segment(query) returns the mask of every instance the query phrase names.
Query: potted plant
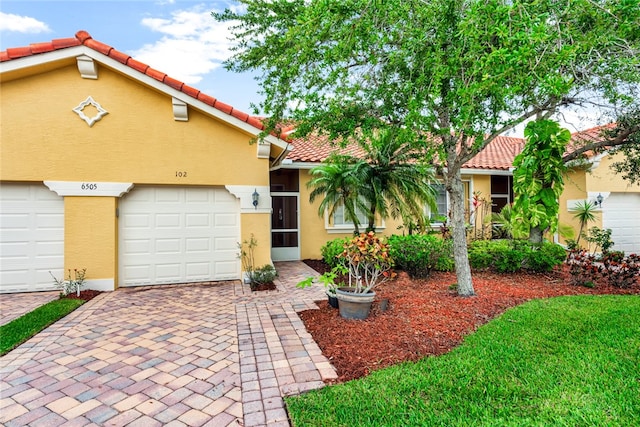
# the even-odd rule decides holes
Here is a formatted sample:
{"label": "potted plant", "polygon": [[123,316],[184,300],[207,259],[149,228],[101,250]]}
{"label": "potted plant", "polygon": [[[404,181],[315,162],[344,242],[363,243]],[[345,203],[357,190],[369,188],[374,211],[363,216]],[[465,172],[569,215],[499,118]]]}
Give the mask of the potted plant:
{"label": "potted plant", "polygon": [[340,314],[343,318],[354,319],[367,319],[372,303],[375,298],[374,288],[395,276],[392,270],[393,261],[389,254],[389,245],[378,237],[372,231],[355,237],[345,244],[344,251],[338,256],[346,260],[348,272],[348,286],[336,289],[336,296],[339,302]]}
{"label": "potted plant", "polygon": [[[317,278],[317,281],[321,283],[325,288],[325,292],[327,295],[329,305],[334,308],[338,308],[338,301],[336,295],[336,291],[338,288],[336,281],[339,275],[345,275],[348,271],[346,267],[339,264],[330,271],[324,273]],[[311,286],[314,281],[314,277],[309,277],[298,283],[295,287],[304,288]]]}

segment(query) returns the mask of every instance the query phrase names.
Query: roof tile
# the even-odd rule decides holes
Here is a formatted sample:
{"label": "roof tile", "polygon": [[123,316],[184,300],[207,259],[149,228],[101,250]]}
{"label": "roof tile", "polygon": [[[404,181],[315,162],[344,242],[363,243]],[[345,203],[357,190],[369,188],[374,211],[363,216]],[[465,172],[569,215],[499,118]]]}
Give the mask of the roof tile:
{"label": "roof tile", "polygon": [[184,86],[184,83],[176,79],[172,78],[167,75],[166,75],[164,79],[164,83],[168,85],[177,90],[181,91],[183,86]]}
{"label": "roof tile", "polygon": [[165,77],[167,76],[166,74],[154,69],[150,67],[149,67],[146,72],[145,74],[161,82],[164,82]]}
{"label": "roof tile", "polygon": [[109,55],[109,53],[113,48],[110,46],[103,43],[90,38],[85,41],[84,44],[85,45],[90,48],[95,50],[105,55]]}
{"label": "roof tile", "polygon": [[227,104],[223,103],[218,100],[216,100],[214,105],[213,106],[218,109],[227,114],[231,114],[233,110],[233,107]]}
{"label": "roof tile", "polygon": [[137,71],[141,72],[142,73],[146,73],[146,72],[149,67],[148,65],[136,60],[135,59],[130,57],[127,62],[126,64]]}
{"label": "roof tile", "polygon": [[200,92],[198,89],[192,87],[185,84],[182,87],[182,92],[192,97],[197,99]]}
{"label": "roof tile", "polygon": [[63,38],[59,39],[55,39],[51,41],[52,45],[54,49],[60,49],[77,46],[81,45],[81,42],[76,38]]}
{"label": "roof tile", "polygon": [[216,102],[216,99],[213,97],[208,95],[201,92],[200,92],[197,97],[197,99],[204,103],[213,107]]}
{"label": "roof tile", "polygon": [[121,63],[126,65],[128,61],[131,57],[125,53],[122,52],[112,48],[108,55],[110,57]]}
{"label": "roof tile", "polygon": [[19,47],[15,48],[8,48],[7,51],[8,56],[12,59],[15,59],[27,56],[31,56],[32,52],[30,47]]}
{"label": "roof tile", "polygon": [[34,43],[30,45],[32,53],[35,54],[41,53],[48,52],[54,49],[53,44],[52,42],[46,42],[42,43]]}

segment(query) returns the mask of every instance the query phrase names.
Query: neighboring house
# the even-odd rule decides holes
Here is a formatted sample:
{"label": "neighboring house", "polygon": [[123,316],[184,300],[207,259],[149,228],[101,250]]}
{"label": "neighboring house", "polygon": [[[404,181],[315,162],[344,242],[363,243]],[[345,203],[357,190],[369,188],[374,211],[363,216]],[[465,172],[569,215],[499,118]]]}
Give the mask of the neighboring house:
{"label": "neighboring house", "polygon": [[[49,271],[60,278],[69,270],[87,268],[88,287],[104,290],[127,286],[239,279],[241,275],[237,243],[256,235],[256,264],[320,257],[320,246],[335,237],[351,235],[353,228],[339,211],[331,218],[318,216],[318,202],[309,204],[309,170],[327,158],[333,147],[319,138],[294,139],[269,136],[250,146],[249,142],[263,131],[262,122],[144,64],[80,31],[73,37],[0,52],[1,109],[0,158],[0,292],[22,292],[54,289]],[[617,250],[620,244],[640,253],[637,218],[640,207],[640,187],[627,185],[609,172],[607,156],[594,158],[594,173],[572,172],[561,201],[561,222],[572,222],[567,210],[578,200],[603,195],[602,217],[596,225],[612,228]],[[495,211],[513,200],[510,165],[525,142],[519,138],[499,137],[462,169],[468,210],[475,191],[491,202]],[[389,219],[376,225],[383,234],[402,233],[401,222]],[[448,211],[447,194],[440,188],[437,213],[445,217]]]}

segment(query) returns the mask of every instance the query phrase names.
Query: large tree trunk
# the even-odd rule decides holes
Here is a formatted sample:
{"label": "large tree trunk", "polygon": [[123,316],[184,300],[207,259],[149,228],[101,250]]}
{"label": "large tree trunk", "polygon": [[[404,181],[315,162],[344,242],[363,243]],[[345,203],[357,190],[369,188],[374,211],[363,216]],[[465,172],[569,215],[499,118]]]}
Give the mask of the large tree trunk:
{"label": "large tree trunk", "polygon": [[542,243],[543,237],[543,230],[538,227],[534,227],[530,228],[529,236],[529,240],[531,243],[538,244]]}
{"label": "large tree trunk", "polygon": [[457,283],[457,288],[459,296],[471,296],[475,295],[472,280],[470,267],[468,257],[465,222],[464,189],[459,168],[454,173],[448,176],[449,185],[446,187],[450,194],[453,238],[453,245]]}

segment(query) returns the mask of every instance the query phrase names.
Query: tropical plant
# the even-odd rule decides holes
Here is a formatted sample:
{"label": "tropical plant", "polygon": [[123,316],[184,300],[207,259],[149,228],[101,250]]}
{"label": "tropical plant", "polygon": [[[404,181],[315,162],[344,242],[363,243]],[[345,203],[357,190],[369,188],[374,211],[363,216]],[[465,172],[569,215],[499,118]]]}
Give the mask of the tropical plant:
{"label": "tropical plant", "polygon": [[237,244],[239,251],[237,257],[241,260],[242,268],[245,274],[245,278],[249,285],[251,290],[254,291],[264,284],[271,283],[277,275],[277,272],[273,266],[269,264],[258,267],[255,266],[255,258],[254,251],[258,244],[257,240],[252,233],[249,239]]}
{"label": "tropical plant", "polygon": [[49,271],[54,281],[55,286],[60,290],[62,296],[66,296],[71,293],[75,292],[79,297],[81,289],[85,284],[86,268],[81,270],[75,269],[73,271],[73,278],[72,275],[72,270],[68,269],[67,279],[58,279]]}
{"label": "tropical plant", "polygon": [[595,220],[595,214],[596,206],[590,201],[584,200],[577,203],[570,211],[574,213],[574,218],[578,219],[580,226],[577,239],[575,243],[578,248],[579,246],[580,239],[586,226],[591,222]]}
{"label": "tropical plant", "polygon": [[493,238],[502,239],[514,239],[513,233],[512,214],[512,205],[505,205],[500,211],[499,213],[492,213],[491,217],[492,225],[492,234]]}
{"label": "tropical plant", "polygon": [[369,143],[363,145],[365,152],[366,171],[364,184],[360,188],[360,194],[370,207],[368,216],[369,220],[367,231],[374,231],[376,214],[383,218],[402,218],[405,223],[415,222],[418,228],[425,228],[425,222],[424,207],[429,206],[432,210],[436,208],[435,204],[436,190],[430,183],[435,182],[433,167],[424,163],[424,156],[395,135],[396,130],[392,128],[380,130],[370,138]]}
{"label": "tropical plant", "polygon": [[347,260],[347,265],[349,273],[348,286],[354,288],[355,293],[367,293],[380,284],[389,280],[396,275],[392,270],[394,263],[389,253],[389,244],[376,236],[374,232],[367,232],[355,237],[346,244],[343,253],[339,256]]}
{"label": "tropical plant", "polygon": [[[426,161],[434,163],[449,195],[458,290],[459,295],[475,295],[467,254],[464,189],[460,173],[465,164],[499,136],[530,119],[551,117],[565,107],[598,108],[619,117],[630,112],[629,120],[621,120],[615,135],[603,134],[570,153],[576,159],[595,146],[600,147],[627,144],[640,131],[638,109],[640,38],[637,34],[640,7],[635,0],[573,0],[568,8],[567,2],[515,0],[509,1],[428,1],[404,0],[372,1],[240,0],[241,5],[212,15],[219,21],[231,23],[235,54],[225,65],[237,72],[257,70],[264,95],[261,113],[268,116],[262,136],[268,135],[285,119],[293,119],[297,125],[295,134],[298,138],[316,132],[339,144],[370,139],[380,129],[396,129],[395,137],[424,153]],[[539,208],[535,209],[533,223],[544,227]]]}
{"label": "tropical plant", "polygon": [[331,217],[339,206],[343,206],[346,219],[354,224],[355,232],[359,234],[359,225],[360,221],[357,214],[358,211],[368,211],[368,207],[359,195],[359,191],[365,179],[365,169],[367,165],[364,161],[349,156],[334,154],[326,159],[322,164],[310,170],[311,179],[306,186],[312,190],[309,197],[312,204],[318,197],[322,198],[318,207],[318,213],[321,217],[326,211]]}
{"label": "tropical plant", "polygon": [[528,233],[532,243],[541,243],[543,233],[548,230],[555,232],[557,228],[559,205],[558,200],[564,188],[563,174],[566,169],[562,157],[567,145],[571,138],[570,132],[566,129],[561,129],[557,122],[549,120],[538,120],[528,123],[524,131],[526,143],[521,153],[516,156],[513,163],[515,169],[513,173],[513,188],[516,195],[512,209],[513,232],[518,233]]}

